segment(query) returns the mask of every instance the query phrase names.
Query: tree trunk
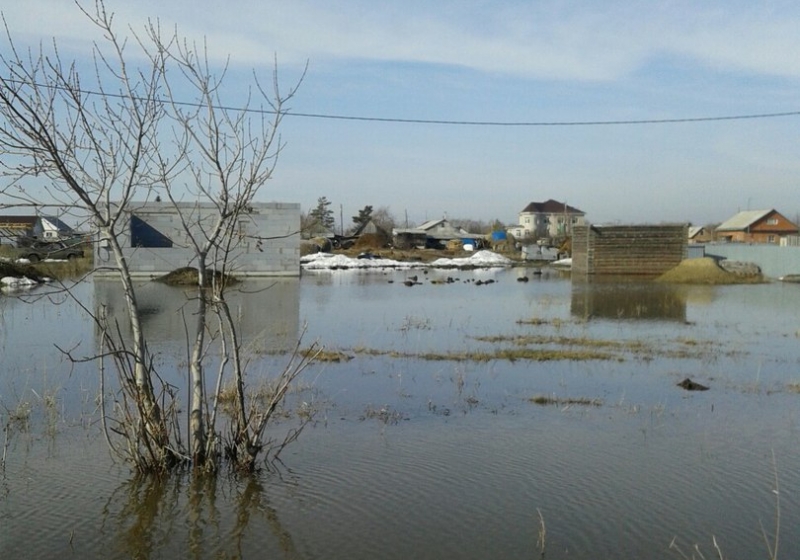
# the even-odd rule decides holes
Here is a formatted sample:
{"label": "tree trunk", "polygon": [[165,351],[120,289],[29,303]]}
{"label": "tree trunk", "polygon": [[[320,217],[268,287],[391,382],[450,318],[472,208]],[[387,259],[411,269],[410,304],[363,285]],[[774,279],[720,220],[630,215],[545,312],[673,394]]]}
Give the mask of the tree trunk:
{"label": "tree trunk", "polygon": [[190,410],[190,449],[195,467],[207,467],[207,458],[206,449],[207,437],[204,414],[205,394],[203,364],[207,306],[205,259],[201,257],[198,261],[198,303],[194,343],[191,355],[190,372],[190,389],[191,393]]}

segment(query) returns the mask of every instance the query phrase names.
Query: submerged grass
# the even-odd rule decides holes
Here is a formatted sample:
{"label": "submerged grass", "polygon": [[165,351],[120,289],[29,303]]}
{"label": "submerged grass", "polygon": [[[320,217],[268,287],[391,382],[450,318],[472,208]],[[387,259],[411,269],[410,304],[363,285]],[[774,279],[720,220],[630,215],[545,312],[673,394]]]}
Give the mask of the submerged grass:
{"label": "submerged grass", "polygon": [[560,398],[555,396],[543,395],[537,395],[528,399],[531,403],[543,406],[548,405],[555,405],[562,406],[571,405],[590,406],[599,407],[603,405],[603,399],[585,397],[571,398]]}
{"label": "submerged grass", "polygon": [[322,350],[310,348],[311,349],[305,349],[301,351],[301,355],[309,357],[313,355],[315,362],[337,363],[350,361],[354,357],[344,352],[336,350]]}
{"label": "submerged grass", "polygon": [[496,349],[489,351],[440,352],[402,352],[394,350],[384,350],[373,348],[358,347],[351,350],[356,354],[397,358],[406,358],[419,359],[427,361],[441,361],[474,362],[483,363],[497,360],[518,361],[535,361],[539,362],[548,361],[569,360],[576,361],[603,360],[624,361],[623,356],[613,353],[591,350],[569,349],[538,349],[524,348]]}
{"label": "submerged grass", "polygon": [[[703,358],[708,356],[708,352],[714,350],[714,344],[708,341],[700,341],[683,338],[667,341],[652,342],[640,340],[616,340],[546,335],[492,335],[474,337],[473,340],[495,344],[509,344],[520,347],[539,346],[578,347],[588,349],[600,349],[643,357],[659,356],[663,357],[681,359]],[[669,343],[678,347],[668,347]]]}
{"label": "submerged grass", "polygon": [[545,326],[552,326],[556,328],[559,328],[566,324],[568,324],[570,321],[565,320],[557,318],[547,319],[534,317],[529,319],[520,319],[515,322],[520,325]]}

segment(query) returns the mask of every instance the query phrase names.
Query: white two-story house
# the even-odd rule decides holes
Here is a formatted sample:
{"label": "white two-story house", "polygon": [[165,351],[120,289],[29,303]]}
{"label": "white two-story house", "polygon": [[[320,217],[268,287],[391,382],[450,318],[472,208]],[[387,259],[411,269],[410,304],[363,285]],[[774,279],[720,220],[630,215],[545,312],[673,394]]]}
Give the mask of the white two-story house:
{"label": "white two-story house", "polygon": [[519,214],[519,224],[508,228],[508,233],[518,239],[527,239],[553,238],[571,236],[572,226],[585,224],[585,212],[564,203],[550,199],[544,202],[530,202]]}

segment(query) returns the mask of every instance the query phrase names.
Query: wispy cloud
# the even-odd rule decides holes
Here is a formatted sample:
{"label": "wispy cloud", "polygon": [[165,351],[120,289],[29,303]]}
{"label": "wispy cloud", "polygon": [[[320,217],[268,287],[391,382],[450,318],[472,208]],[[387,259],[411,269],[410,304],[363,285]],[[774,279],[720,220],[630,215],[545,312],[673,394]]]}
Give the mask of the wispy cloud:
{"label": "wispy cloud", "polygon": [[[800,77],[800,8],[789,2],[776,9],[768,3],[624,2],[497,2],[411,1],[379,2],[360,0],[334,2],[307,0],[280,1],[246,0],[230,3],[203,3],[202,8],[187,0],[173,0],[169,2],[107,0],[108,8],[117,14],[118,24],[139,27],[149,18],[158,18],[166,25],[178,24],[181,32],[200,41],[204,36],[218,58],[230,55],[234,63],[252,65],[270,61],[274,52],[285,62],[320,61],[350,59],[448,65],[540,79],[573,80],[615,80],[635,71],[654,58],[677,57],[716,69],[782,76]],[[71,43],[93,37],[91,26],[81,19],[72,3],[61,0],[30,0],[2,8],[14,32],[30,37],[59,37]]]}

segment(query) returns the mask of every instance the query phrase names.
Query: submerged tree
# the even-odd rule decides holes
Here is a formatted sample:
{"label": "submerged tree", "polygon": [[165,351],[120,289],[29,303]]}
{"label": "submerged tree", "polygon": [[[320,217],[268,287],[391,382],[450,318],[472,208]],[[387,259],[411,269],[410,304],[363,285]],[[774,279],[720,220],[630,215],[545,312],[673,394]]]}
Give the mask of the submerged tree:
{"label": "submerged tree", "polygon": [[[252,470],[258,457],[271,452],[264,440],[265,428],[286,395],[289,385],[309,361],[297,353],[275,384],[272,394],[259,407],[245,401],[244,360],[236,327],[227,304],[225,273],[231,271],[236,245],[242,241],[237,221],[249,212],[254,199],[271,175],[281,148],[277,130],[297,87],[281,93],[276,69],[267,88],[256,78],[246,103],[239,109],[225,108],[220,98],[225,71],[216,76],[203,48],[195,46],[173,32],[164,33],[157,22],[151,22],[130,42],[119,32],[101,0],[94,1],[93,9],[78,7],[103,35],[103,42],[95,44],[92,54],[93,68],[81,74],[77,63],[63,61],[55,42],[50,50],[18,50],[6,23],[7,48],[0,55],[0,144],[4,154],[0,166],[9,183],[0,192],[9,201],[2,206],[57,204],[84,214],[97,230],[98,242],[107,247],[124,292],[130,338],[120,336],[121,329],[94,312],[103,347],[98,359],[104,372],[104,358],[113,359],[120,381],[119,409],[107,431],[112,448],[144,472],[162,472],[186,461],[200,469],[215,470],[223,446],[216,425],[222,378],[231,375],[236,389],[236,407],[225,449],[238,467]],[[160,383],[142,326],[135,285],[123,251],[124,234],[134,202],[153,200],[157,192],[178,216],[198,272],[189,341],[189,442],[182,441],[177,414],[179,405],[171,388]],[[206,368],[212,340],[221,348],[212,396],[205,393],[209,384]],[[24,185],[29,179],[39,185],[38,196]],[[131,61],[144,60],[138,68]]]}

